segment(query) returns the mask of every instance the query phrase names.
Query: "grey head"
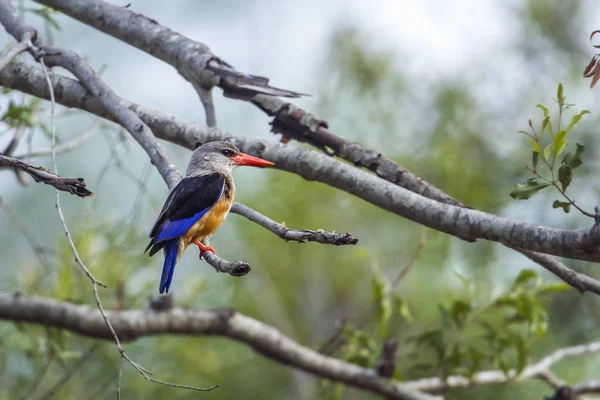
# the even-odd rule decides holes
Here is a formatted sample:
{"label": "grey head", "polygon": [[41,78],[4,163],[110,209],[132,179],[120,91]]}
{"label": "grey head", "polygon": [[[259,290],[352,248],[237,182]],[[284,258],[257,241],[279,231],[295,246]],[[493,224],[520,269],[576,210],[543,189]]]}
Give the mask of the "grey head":
{"label": "grey head", "polygon": [[217,172],[230,176],[233,168],[240,165],[233,159],[241,153],[234,144],[224,141],[213,141],[200,146],[193,152],[186,171],[186,176],[194,176],[205,175]]}

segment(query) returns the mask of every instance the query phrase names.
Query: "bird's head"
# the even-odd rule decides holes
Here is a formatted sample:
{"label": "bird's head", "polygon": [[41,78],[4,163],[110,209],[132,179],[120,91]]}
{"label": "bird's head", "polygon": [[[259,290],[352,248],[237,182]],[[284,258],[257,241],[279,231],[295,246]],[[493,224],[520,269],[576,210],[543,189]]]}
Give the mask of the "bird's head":
{"label": "bird's head", "polygon": [[201,175],[214,172],[226,172],[230,173],[236,166],[244,166],[267,167],[275,165],[274,163],[240,152],[235,145],[225,141],[216,141],[207,143],[197,148],[193,153],[186,172],[186,176]]}

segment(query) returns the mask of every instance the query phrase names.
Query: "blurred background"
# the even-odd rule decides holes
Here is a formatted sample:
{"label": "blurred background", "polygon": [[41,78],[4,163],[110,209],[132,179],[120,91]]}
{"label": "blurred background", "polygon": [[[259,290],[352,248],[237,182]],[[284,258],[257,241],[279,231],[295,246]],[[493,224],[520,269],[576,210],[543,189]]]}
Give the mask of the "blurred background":
{"label": "blurred background", "polygon": [[[314,95],[293,102],[329,122],[332,132],[383,153],[472,208],[552,227],[588,227],[591,221],[575,211],[567,214],[550,206],[559,194],[549,189],[524,202],[509,198],[510,187],[531,177],[517,166],[530,162],[531,147],[517,130],[526,130],[529,117],[538,127],[544,117],[535,104],[544,103],[556,117],[556,87],[561,82],[573,111],[590,110],[569,139],[586,145],[583,164],[569,190],[580,206],[591,211],[598,202],[600,187],[593,172],[598,166],[598,93],[581,74],[594,53],[588,35],[600,25],[592,0],[370,1],[282,1],[267,0],[175,1],[133,1],[130,8],[204,44],[241,71],[269,77],[272,85]],[[178,265],[172,289],[176,304],[198,308],[230,307],[271,325],[302,344],[364,366],[374,366],[385,340],[398,340],[396,378],[406,380],[459,373],[467,376],[477,370],[519,368],[562,347],[599,339],[600,301],[595,295],[566,290],[552,276],[522,256],[499,245],[482,242],[472,244],[426,229],[335,189],[276,170],[236,170],[237,200],[290,227],[350,232],[361,240],[357,246],[342,247],[289,243],[239,216],[231,215],[210,241],[222,258],[251,262],[252,272],[241,279],[219,274],[189,250]],[[79,111],[59,109],[57,130],[61,144],[87,134],[91,139],[57,159],[60,175],[84,177],[95,197],[83,199],[62,194],[63,209],[83,260],[99,280],[110,286],[101,293],[106,307],[144,308],[157,293],[162,258],[142,256],[149,231],[169,191],[146,155],[128,134]],[[211,398],[294,399],[375,399],[374,395],[333,384],[259,356],[243,344],[215,337],[156,337],[125,345],[128,354],[162,380],[197,386],[221,385],[217,391],[201,394],[148,383],[128,365],[123,369],[122,398],[171,399]],[[93,305],[91,285],[75,264],[54,206],[54,190],[38,183],[21,186],[13,170],[0,170],[0,292],[20,292]],[[0,321],[0,399],[107,399],[115,397],[120,357],[111,342],[98,342],[55,330]],[[173,68],[130,46],[62,15],[50,14],[57,25],[49,31],[39,4],[24,0],[25,21],[39,28],[42,36],[85,57],[119,96],[203,125],[204,112],[194,90]],[[0,134],[0,150],[6,146],[19,128],[24,135],[14,155],[49,148],[49,105],[11,91],[0,96],[0,111],[5,117],[11,103],[31,108],[33,127],[4,122]],[[216,90],[217,126],[238,135],[277,139],[269,131],[268,118],[251,104],[223,98]],[[542,383],[534,382],[448,391],[446,399],[540,399],[553,391]],[[570,383],[599,377],[600,356],[589,356],[558,364],[553,371]],[[191,152],[166,143],[176,165],[184,171]],[[567,261],[568,265],[598,278],[597,265]],[[51,167],[51,157],[37,157],[32,162]],[[0,43],[7,45],[10,39],[2,29]],[[504,334],[507,323],[515,323],[514,332]]]}

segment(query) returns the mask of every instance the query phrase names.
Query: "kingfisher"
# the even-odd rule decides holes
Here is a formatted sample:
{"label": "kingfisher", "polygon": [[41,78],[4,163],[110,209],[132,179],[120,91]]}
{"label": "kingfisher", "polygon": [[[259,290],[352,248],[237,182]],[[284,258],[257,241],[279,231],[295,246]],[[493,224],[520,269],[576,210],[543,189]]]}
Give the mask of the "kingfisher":
{"label": "kingfisher", "polygon": [[234,201],[235,187],[232,172],[235,167],[242,166],[269,167],[274,163],[240,152],[232,143],[224,141],[216,141],[207,143],[199,147],[193,152],[184,177],[170,193],[149,235],[151,240],[144,253],[149,250],[150,257],[162,249],[164,253],[164,261],[159,289],[160,293],[168,293],[173,277],[175,266],[188,246],[193,243],[198,246],[200,259],[206,250],[215,253],[213,247],[203,244],[202,240],[211,236],[225,219]]}

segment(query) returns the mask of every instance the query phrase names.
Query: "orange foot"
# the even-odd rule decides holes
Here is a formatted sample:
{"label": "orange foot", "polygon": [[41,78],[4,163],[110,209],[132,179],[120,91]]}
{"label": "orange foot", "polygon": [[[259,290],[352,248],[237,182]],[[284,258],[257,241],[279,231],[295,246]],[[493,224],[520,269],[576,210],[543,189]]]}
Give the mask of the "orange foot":
{"label": "orange foot", "polygon": [[214,254],[216,254],[216,251],[211,246],[205,245],[200,241],[198,239],[194,238],[193,241],[193,243],[197,245],[199,249],[200,253],[199,254],[199,258],[201,259],[204,253],[204,252],[209,251],[213,253]]}

